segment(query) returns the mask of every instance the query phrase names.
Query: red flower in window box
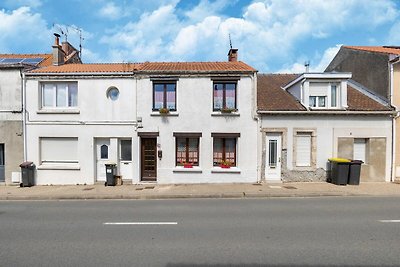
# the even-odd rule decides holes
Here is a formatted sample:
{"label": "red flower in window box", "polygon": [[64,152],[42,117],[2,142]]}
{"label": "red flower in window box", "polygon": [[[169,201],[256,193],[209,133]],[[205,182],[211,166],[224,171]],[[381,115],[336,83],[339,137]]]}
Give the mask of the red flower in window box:
{"label": "red flower in window box", "polygon": [[184,163],[183,166],[185,168],[193,168],[193,164],[191,163]]}
{"label": "red flower in window box", "polygon": [[222,161],[219,166],[222,168],[226,169],[231,167],[231,166],[230,162],[226,161]]}
{"label": "red flower in window box", "polygon": [[169,114],[170,110],[167,108],[160,108],[159,111],[160,114],[163,115]]}

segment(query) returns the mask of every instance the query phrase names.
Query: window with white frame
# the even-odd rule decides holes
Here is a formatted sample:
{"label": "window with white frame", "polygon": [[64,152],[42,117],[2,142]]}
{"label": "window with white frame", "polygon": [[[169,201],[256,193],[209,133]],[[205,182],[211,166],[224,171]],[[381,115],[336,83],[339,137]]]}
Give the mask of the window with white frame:
{"label": "window with white frame", "polygon": [[367,146],[368,142],[366,138],[356,138],[354,139],[353,154],[353,159],[356,160],[361,160],[365,163],[367,163]]}
{"label": "window with white frame", "polygon": [[66,108],[77,107],[78,103],[78,91],[77,82],[52,82],[46,83],[41,83],[42,108]]}
{"label": "window with white frame", "polygon": [[339,106],[339,84],[332,82],[321,83],[323,82],[311,82],[309,86],[309,107],[316,108],[335,108]]}
{"label": "window with white frame", "polygon": [[71,164],[78,163],[78,138],[62,137],[40,137],[40,156],[42,164],[50,163],[61,164]]}
{"label": "window with white frame", "polygon": [[296,152],[295,154],[296,166],[301,167],[309,167],[311,166],[312,146],[312,133],[310,132],[297,132],[296,137],[295,135],[296,143],[296,147],[295,145]]}

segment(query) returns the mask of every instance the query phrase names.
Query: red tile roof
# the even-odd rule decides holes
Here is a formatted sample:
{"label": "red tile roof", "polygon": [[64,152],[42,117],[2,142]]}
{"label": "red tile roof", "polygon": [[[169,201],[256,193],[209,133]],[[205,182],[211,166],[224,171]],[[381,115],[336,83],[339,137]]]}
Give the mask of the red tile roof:
{"label": "red tile roof", "polygon": [[126,72],[127,73],[139,70],[141,64],[123,63],[98,64],[82,64],[78,63],[76,64],[70,63],[72,64],[66,64],[58,66],[53,65],[43,68],[41,68],[30,71],[32,73],[122,73]]}
{"label": "red tile roof", "polygon": [[263,111],[299,111],[306,110],[303,105],[285,90],[281,88],[286,85],[290,82],[295,79],[300,75],[297,74],[258,74],[257,77],[257,104],[258,110]]}
{"label": "red tile roof", "polygon": [[396,55],[400,55],[400,47],[392,46],[342,46],[345,48],[349,48],[349,49],[365,51],[379,53],[392,54]]}
{"label": "red tile roof", "polygon": [[143,63],[123,63],[101,64],[68,64],[57,66],[51,66],[30,71],[33,73],[111,73],[116,72],[120,73],[137,72],[211,72],[253,72],[257,70],[242,62],[147,62]]}
{"label": "red tile roof", "polygon": [[[297,78],[300,74],[257,74],[257,107],[258,111],[294,111],[305,112],[308,110],[292,95],[281,88]],[[347,102],[348,106],[347,111],[390,111],[393,109],[389,106],[386,106],[378,102],[352,87],[348,84],[347,98],[348,96]],[[341,111],[335,110],[336,113]],[[323,110],[327,112],[331,110]],[[308,111],[311,113],[314,111]]]}
{"label": "red tile roof", "polygon": [[52,54],[0,54],[0,58],[43,58],[43,59],[38,66],[39,67],[44,67],[51,66],[52,64]]}

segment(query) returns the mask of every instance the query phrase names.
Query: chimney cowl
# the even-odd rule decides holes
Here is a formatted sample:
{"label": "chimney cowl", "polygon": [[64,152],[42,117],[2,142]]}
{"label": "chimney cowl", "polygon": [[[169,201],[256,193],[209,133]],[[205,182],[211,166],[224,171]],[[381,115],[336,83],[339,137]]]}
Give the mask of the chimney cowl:
{"label": "chimney cowl", "polygon": [[237,62],[238,60],[238,49],[231,48],[228,53],[228,61],[231,62]]}

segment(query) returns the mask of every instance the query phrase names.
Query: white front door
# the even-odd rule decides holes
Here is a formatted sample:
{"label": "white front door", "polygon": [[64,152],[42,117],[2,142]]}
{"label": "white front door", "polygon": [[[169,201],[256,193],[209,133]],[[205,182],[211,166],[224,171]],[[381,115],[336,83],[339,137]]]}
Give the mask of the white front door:
{"label": "white front door", "polygon": [[96,159],[97,157],[96,164],[96,181],[106,181],[106,175],[105,164],[109,162],[110,154],[110,139],[106,138],[99,138],[97,139],[96,140]]}
{"label": "white front door", "polygon": [[270,133],[267,133],[266,138],[266,150],[265,179],[268,181],[280,181],[281,179],[281,134],[274,133],[268,134]]}
{"label": "white front door", "polygon": [[124,180],[132,180],[133,175],[132,162],[132,140],[130,139],[123,139],[119,140],[119,158],[120,174]]}

